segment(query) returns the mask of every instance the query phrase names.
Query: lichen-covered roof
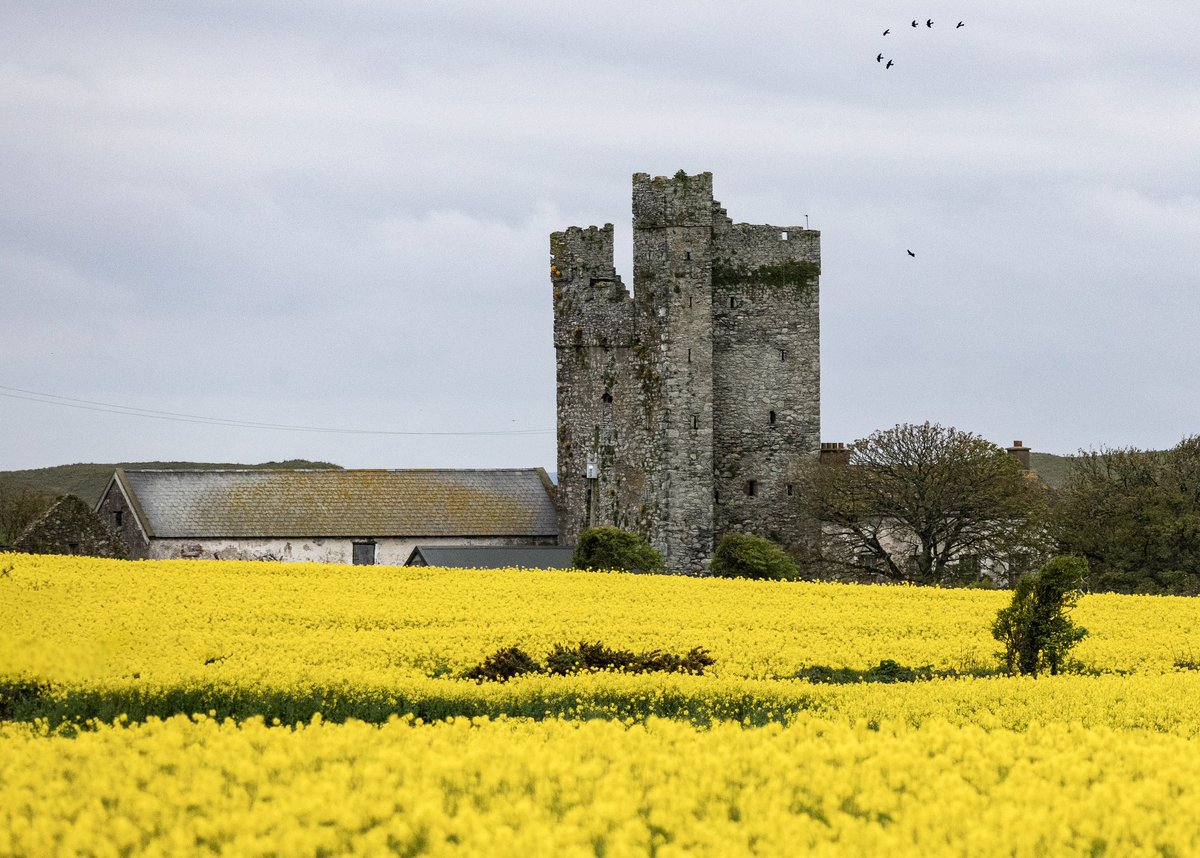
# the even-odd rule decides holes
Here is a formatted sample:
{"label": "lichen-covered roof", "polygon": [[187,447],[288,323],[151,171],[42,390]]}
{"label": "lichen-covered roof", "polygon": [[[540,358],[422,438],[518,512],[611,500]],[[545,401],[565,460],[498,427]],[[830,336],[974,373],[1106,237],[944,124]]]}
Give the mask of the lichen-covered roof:
{"label": "lichen-covered roof", "polygon": [[548,477],[542,469],[443,470],[129,470],[120,475],[135,498],[148,533],[155,538],[254,537],[318,538],[329,537],[516,536],[556,536],[556,515]]}
{"label": "lichen-covered roof", "polygon": [[419,556],[427,565],[450,568],[481,569],[507,568],[552,569],[571,569],[573,549],[569,547],[547,546],[422,546],[418,545],[408,557],[408,565],[414,565],[413,561]]}

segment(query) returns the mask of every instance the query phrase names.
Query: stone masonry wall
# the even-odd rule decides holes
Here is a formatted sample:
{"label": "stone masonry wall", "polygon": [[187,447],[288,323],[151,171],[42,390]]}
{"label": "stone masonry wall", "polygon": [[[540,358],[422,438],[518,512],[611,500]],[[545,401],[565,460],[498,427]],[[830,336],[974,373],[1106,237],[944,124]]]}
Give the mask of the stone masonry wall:
{"label": "stone masonry wall", "polygon": [[717,211],[713,287],[714,325],[714,397],[716,401],[714,434],[717,504],[716,519],[719,532],[736,530],[766,537],[785,545],[798,545],[805,536],[794,489],[801,464],[817,456],[820,448],[820,392],[818,278],[820,267],[819,233],[795,226],[732,224]]}
{"label": "stone masonry wall", "polygon": [[687,175],[681,172],[670,178],[633,175],[634,293],[631,297],[613,268],[612,226],[568,229],[551,235],[557,375],[560,542],[571,545],[585,527],[606,523],[644,533],[663,554],[671,572],[703,573],[719,535],[729,529],[757,533],[790,545],[798,543],[802,533],[791,491],[796,466],[819,450],[819,326],[818,317],[819,233],[801,228],[733,224],[712,197],[712,174]]}
{"label": "stone masonry wall", "polygon": [[124,546],[126,554],[130,559],[146,559],[149,555],[149,543],[138,525],[133,511],[116,481],[110,483],[107,491],[97,506],[95,511],[100,520],[116,534]]}
{"label": "stone masonry wall", "polygon": [[[611,223],[602,228],[572,229],[551,235],[551,276],[554,292],[558,425],[558,502],[560,543],[574,545],[581,530],[603,523],[647,533],[658,512],[646,487],[647,439],[650,420],[645,379],[639,369],[641,348],[636,335],[636,306],[613,267],[613,229]],[[587,479],[588,462],[593,464],[598,477]]]}
{"label": "stone masonry wall", "polygon": [[646,367],[656,382],[659,404],[651,445],[660,516],[650,534],[670,570],[700,572],[713,547],[713,425],[712,206],[712,176],[708,173],[671,179],[639,173],[633,176],[634,278]]}

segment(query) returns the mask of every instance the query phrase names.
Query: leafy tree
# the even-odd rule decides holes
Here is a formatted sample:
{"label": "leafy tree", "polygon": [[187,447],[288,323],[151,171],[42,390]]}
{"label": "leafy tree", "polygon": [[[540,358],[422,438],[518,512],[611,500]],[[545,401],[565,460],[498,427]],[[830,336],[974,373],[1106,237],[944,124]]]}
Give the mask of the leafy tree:
{"label": "leafy tree", "polygon": [[756,579],[793,580],[799,577],[800,571],[794,560],[780,547],[768,539],[748,534],[730,532],[723,535],[713,555],[710,570],[712,576],[732,578],[736,577]]}
{"label": "leafy tree", "polygon": [[1017,581],[1010,606],[999,611],[993,625],[993,636],[1006,647],[1001,655],[1010,674],[1036,675],[1047,668],[1052,675],[1059,673],[1065,665],[1067,652],[1087,634],[1087,630],[1074,624],[1068,614],[1077,602],[1079,591],[1088,570],[1087,561],[1079,557],[1059,556],[1051,559],[1036,573],[1025,576]]}
{"label": "leafy tree", "polygon": [[0,545],[12,545],[27,527],[45,513],[54,504],[55,496],[24,487],[11,487],[0,483]]}
{"label": "leafy tree", "polygon": [[936,424],[901,424],[852,443],[844,461],[818,462],[809,469],[801,495],[807,514],[822,525],[818,558],[839,567],[894,580],[926,584],[966,583],[963,578],[978,578],[986,573],[1012,579],[1045,551],[1047,491],[1042,483],[1021,469],[1017,459],[977,435]]}
{"label": "leafy tree", "polygon": [[1054,508],[1054,524],[1062,550],[1081,555],[1089,561],[1088,589],[1133,593],[1200,594],[1200,437],[1189,437],[1169,451],[1145,451],[1134,448],[1105,449],[1076,456]]}
{"label": "leafy tree", "polygon": [[645,573],[662,573],[665,568],[661,554],[656,550],[640,535],[609,526],[601,526],[585,530],[581,533],[571,561],[575,568],[590,570],[612,570]]}

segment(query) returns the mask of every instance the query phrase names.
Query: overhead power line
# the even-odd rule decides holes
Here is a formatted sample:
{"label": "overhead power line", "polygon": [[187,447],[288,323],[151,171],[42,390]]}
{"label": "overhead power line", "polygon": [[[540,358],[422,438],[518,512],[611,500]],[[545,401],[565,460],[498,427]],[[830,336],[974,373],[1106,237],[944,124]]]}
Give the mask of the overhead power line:
{"label": "overhead power line", "polygon": [[353,435],[418,436],[514,436],[552,434],[554,429],[526,429],[471,431],[418,431],[305,426],[243,420],[142,408],[77,398],[0,385],[0,397],[22,400],[85,410],[168,421],[269,430]]}

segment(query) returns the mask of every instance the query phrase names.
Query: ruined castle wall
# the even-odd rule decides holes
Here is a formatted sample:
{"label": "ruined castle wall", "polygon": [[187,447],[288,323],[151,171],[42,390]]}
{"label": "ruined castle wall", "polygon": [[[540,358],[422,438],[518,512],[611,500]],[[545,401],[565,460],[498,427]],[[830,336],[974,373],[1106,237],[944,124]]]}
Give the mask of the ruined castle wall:
{"label": "ruined castle wall", "polygon": [[[558,426],[558,503],[560,542],[565,545],[574,544],[583,528],[606,524],[644,532],[655,513],[648,506],[649,495],[642,463],[646,460],[648,420],[645,415],[645,394],[641,386],[636,328],[637,308],[613,266],[613,231],[611,223],[602,228],[573,228],[551,235],[551,275],[554,291]],[[589,462],[594,463],[597,475],[593,480],[587,476]]]}
{"label": "ruined castle wall", "polygon": [[717,496],[716,525],[718,532],[736,530],[764,536],[786,545],[800,543],[804,533],[794,492],[799,468],[819,452],[820,410],[818,279],[820,267],[819,232],[793,226],[733,224],[717,209],[714,225],[713,301],[714,337],[714,463]]}

